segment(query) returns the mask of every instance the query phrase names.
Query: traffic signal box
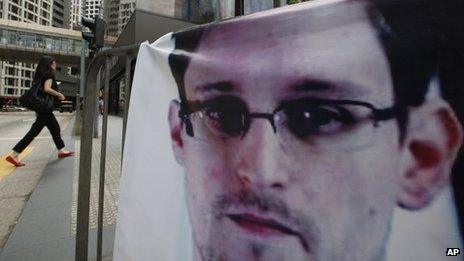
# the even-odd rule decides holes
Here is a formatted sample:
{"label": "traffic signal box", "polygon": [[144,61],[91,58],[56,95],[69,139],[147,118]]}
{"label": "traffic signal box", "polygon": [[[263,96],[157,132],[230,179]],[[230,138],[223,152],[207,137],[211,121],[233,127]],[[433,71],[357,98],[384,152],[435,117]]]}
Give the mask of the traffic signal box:
{"label": "traffic signal box", "polygon": [[85,40],[89,42],[89,48],[92,50],[97,50],[102,47],[104,46],[104,38],[106,26],[106,24],[103,19],[97,17],[94,19],[88,18],[84,18],[83,16],[82,21],[82,25],[90,29],[91,32],[82,32],[82,36]]}

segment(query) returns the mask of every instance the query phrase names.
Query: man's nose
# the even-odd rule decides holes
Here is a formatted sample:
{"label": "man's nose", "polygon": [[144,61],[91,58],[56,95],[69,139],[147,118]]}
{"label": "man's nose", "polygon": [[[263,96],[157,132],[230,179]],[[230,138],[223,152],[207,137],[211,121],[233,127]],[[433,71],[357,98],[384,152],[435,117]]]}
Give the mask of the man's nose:
{"label": "man's nose", "polygon": [[286,158],[282,150],[272,127],[268,120],[259,118],[254,118],[248,131],[242,139],[237,153],[238,158],[236,172],[237,177],[240,183],[245,186],[261,189],[271,188],[280,190],[286,188],[288,181],[288,174],[285,170],[285,162]]}

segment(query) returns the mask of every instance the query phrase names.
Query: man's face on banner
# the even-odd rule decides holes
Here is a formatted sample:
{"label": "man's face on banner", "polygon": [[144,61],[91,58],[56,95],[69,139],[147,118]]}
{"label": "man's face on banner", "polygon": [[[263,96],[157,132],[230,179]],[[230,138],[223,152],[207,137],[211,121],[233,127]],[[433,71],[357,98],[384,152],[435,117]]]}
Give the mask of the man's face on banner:
{"label": "man's face on banner", "polygon": [[[428,135],[408,133],[404,144],[400,143],[398,124],[395,119],[380,121],[375,127],[371,110],[362,106],[326,102],[345,100],[365,102],[382,109],[394,106],[394,96],[388,63],[374,29],[366,15],[362,4],[352,2],[337,5],[334,9],[327,9],[325,17],[320,10],[308,10],[303,14],[261,19],[257,22],[240,21],[215,27],[202,36],[198,49],[193,54],[185,75],[186,98],[193,103],[201,104],[203,109],[190,115],[193,126],[193,137],[186,134],[184,125],[177,116],[179,106],[173,102],[170,113],[171,132],[176,158],[185,169],[188,194],[188,203],[198,258],[205,260],[379,260],[383,256],[394,207],[398,204],[410,208],[420,208],[426,205],[445,182],[452,159],[444,157],[456,148],[441,149],[449,140],[440,123],[443,117],[455,125],[455,120],[445,105],[427,107],[431,114],[442,107],[443,115],[430,119],[435,126],[426,134],[435,135],[432,141]],[[428,167],[446,169],[431,177],[413,178],[423,172],[421,153],[416,153],[416,146],[426,153],[435,153],[434,160]],[[244,111],[267,114],[257,114],[241,127]]]}

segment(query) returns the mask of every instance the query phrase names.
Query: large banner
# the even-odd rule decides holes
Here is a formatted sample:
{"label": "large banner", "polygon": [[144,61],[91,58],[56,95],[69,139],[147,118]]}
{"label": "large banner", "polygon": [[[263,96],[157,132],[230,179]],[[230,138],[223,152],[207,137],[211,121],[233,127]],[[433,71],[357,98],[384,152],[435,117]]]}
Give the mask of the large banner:
{"label": "large banner", "polygon": [[131,98],[122,175],[114,253],[114,260],[175,260],[180,261],[245,260],[461,260],[463,253],[459,217],[462,213],[463,173],[461,148],[464,91],[463,40],[464,14],[461,1],[385,1],[332,0],[307,2],[205,25],[166,35],[152,44],[142,44],[138,55]]}

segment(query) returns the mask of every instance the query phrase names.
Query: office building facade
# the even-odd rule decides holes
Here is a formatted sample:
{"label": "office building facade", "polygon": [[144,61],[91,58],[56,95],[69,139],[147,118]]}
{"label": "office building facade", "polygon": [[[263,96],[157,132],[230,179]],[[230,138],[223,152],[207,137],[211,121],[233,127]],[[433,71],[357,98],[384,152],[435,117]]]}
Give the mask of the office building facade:
{"label": "office building facade", "polygon": [[62,28],[69,28],[70,20],[70,7],[71,1],[69,0],[53,0],[52,24],[52,26]]}
{"label": "office building facade", "polygon": [[104,14],[103,11],[103,0],[86,0],[84,9],[85,11],[85,17],[89,18],[93,18],[92,19],[98,16],[100,16],[102,19]]}
{"label": "office building facade", "polygon": [[[24,31],[28,27],[26,23],[31,23],[45,26],[65,28],[69,27],[70,13],[70,0],[0,0],[0,18],[4,21],[17,21],[24,25]],[[25,92],[32,84],[33,74],[37,63],[19,62],[12,60],[0,60],[0,96],[8,99],[13,105],[17,103],[17,98]],[[21,45],[40,44],[42,41],[44,45],[54,44],[58,39],[61,47],[62,41],[57,38],[47,40],[41,36],[31,35],[18,31],[0,30],[2,41],[5,40],[5,43],[1,42],[0,44],[8,44],[8,41],[15,40]]]}
{"label": "office building facade", "polygon": [[125,26],[126,25],[135,9],[136,5],[136,0],[121,0],[119,6],[118,26],[118,35],[122,32]]}
{"label": "office building facade", "polygon": [[6,19],[8,20],[35,23],[42,25],[48,26],[52,25],[52,14],[53,0],[2,0],[0,3],[0,19]]}
{"label": "office building facade", "polygon": [[80,29],[79,25],[81,24],[81,17],[83,16],[84,12],[85,0],[71,0],[70,3],[70,23],[69,27],[76,30]]}
{"label": "office building facade", "polygon": [[[0,19],[38,24],[51,27],[53,19],[53,0],[2,0],[0,3]],[[14,98],[18,97],[26,91],[31,86],[33,73],[35,68],[35,64],[11,61],[0,60],[0,96]]]}
{"label": "office building facade", "polygon": [[119,0],[107,0],[104,4],[104,19],[106,23],[107,27],[107,31],[108,35],[114,36],[118,36],[119,24],[119,6],[121,1]]}

